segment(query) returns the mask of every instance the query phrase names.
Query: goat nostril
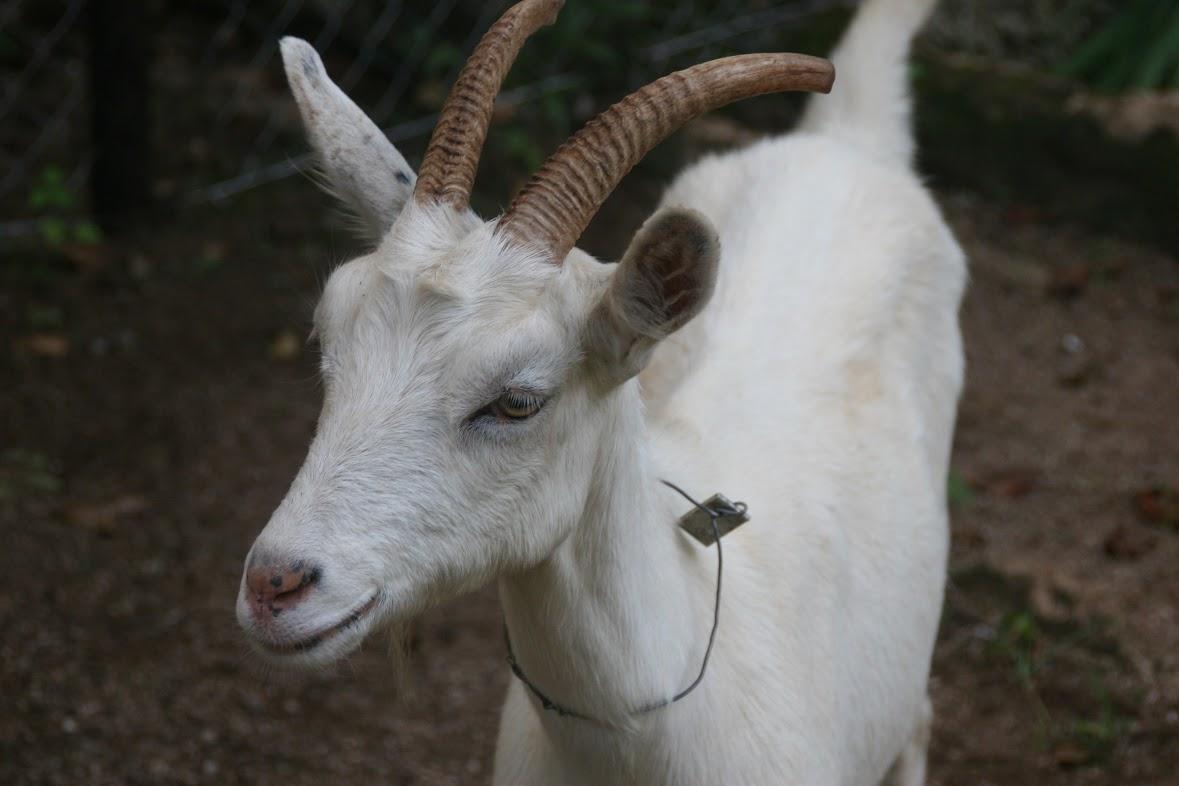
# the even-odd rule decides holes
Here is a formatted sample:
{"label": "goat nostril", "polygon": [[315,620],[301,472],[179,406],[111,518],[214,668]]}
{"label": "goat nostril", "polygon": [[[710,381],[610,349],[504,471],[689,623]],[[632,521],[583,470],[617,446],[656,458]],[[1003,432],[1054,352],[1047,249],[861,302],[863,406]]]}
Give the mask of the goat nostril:
{"label": "goat nostril", "polygon": [[305,561],[299,560],[292,563],[287,567],[270,564],[248,567],[246,575],[246,589],[257,614],[262,614],[268,610],[272,617],[277,617],[281,612],[298,604],[323,575],[321,569],[315,565],[308,566]]}

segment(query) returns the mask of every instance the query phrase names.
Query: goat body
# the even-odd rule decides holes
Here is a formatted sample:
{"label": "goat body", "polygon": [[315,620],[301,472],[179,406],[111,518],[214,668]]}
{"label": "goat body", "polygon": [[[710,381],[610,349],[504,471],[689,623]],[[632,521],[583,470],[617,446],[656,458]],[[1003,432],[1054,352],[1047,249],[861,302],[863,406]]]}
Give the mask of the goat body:
{"label": "goat body", "polygon": [[697,692],[620,732],[539,712],[523,684],[512,684],[499,735],[496,783],[874,784],[889,767],[897,784],[921,784],[930,716],[924,688],[942,601],[948,534],[945,500],[948,455],[963,366],[956,312],[965,280],[964,258],[926,191],[911,171],[904,54],[930,3],[869,0],[833,57],[839,76],[832,96],[815,98],[798,132],[700,162],[677,178],[662,202],[700,210],[718,229],[724,254],[712,303],[698,318],[661,344],[641,377],[647,421],[611,423],[617,453],[594,480],[603,500],[541,574],[500,579],[508,623],[529,676],[555,696],[582,701],[607,717],[688,684],[707,640],[714,580],[712,557],[665,523],[688,508],[655,478],[671,478],[702,498],[717,490],[748,502],[753,521],[727,537],[720,632],[707,676]]}
{"label": "goat body", "polygon": [[[796,133],[696,163],[678,178],[615,269],[574,248],[558,218],[589,191],[570,190],[543,209],[483,224],[464,206],[475,164],[464,156],[458,176],[430,169],[429,187],[415,190],[408,164],[327,78],[311,47],[288,39],[282,46],[289,78],[330,184],[382,240],[376,251],[335,271],[317,311],[327,390],[319,428],[302,471],[249,554],[237,616],[257,650],[276,663],[314,665],[344,656],[378,623],[398,620],[488,580],[496,579],[516,657],[531,681],[554,700],[594,720],[549,713],[523,683],[513,680],[502,714],[495,766],[496,784],[754,784],[915,786],[923,782],[930,716],[925,686],[941,607],[948,538],[945,487],[950,442],[963,369],[957,313],[965,278],[964,257],[913,169],[906,77],[908,45],[934,0],[866,0],[833,57],[840,73],[833,95],[813,99]],[[675,522],[690,506],[659,480],[671,480],[701,500],[718,491],[747,503],[752,522],[727,535],[720,623],[708,668],[698,688],[678,702],[644,714],[635,710],[678,694],[697,675],[709,636],[717,575],[713,552],[685,536]],[[521,18],[534,27],[556,10],[529,0],[498,29],[519,48]],[[477,122],[478,95],[448,116],[451,129]],[[557,238],[547,245],[529,246],[533,226]],[[525,228],[505,240],[503,226]]]}

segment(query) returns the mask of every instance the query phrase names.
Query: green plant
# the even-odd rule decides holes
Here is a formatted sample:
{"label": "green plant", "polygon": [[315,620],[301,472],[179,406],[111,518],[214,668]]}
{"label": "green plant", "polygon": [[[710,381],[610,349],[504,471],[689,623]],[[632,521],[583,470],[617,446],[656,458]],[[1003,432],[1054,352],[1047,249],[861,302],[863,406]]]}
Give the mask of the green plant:
{"label": "green plant", "polygon": [[59,166],[51,164],[43,168],[33,185],[28,198],[29,206],[38,210],[70,210],[74,205],[74,197],[67,184],[63,170]]}
{"label": "green plant", "polygon": [[1000,622],[994,650],[1002,656],[1010,659],[1018,680],[1026,687],[1031,687],[1033,677],[1037,664],[1036,656],[1040,645],[1042,634],[1034,616],[1028,609],[1006,614]]}
{"label": "green plant", "polygon": [[1108,690],[1101,682],[1095,682],[1092,690],[1099,703],[1097,718],[1075,720],[1067,730],[1067,735],[1085,750],[1092,760],[1100,760],[1108,758],[1114,751],[1118,743],[1127,733],[1129,725],[1128,721],[1116,713]]}
{"label": "green plant", "polygon": [[0,62],[7,64],[17,64],[20,62],[21,48],[11,36],[0,30]]}
{"label": "green plant", "polygon": [[1174,88],[1179,86],[1179,4],[1157,0],[1130,0],[1107,24],[1087,41],[1059,70],[1065,75],[1085,80],[1098,90],[1109,92]]}
{"label": "green plant", "polygon": [[64,317],[61,307],[54,305],[34,305],[27,306],[25,314],[25,323],[31,328],[37,330],[46,330],[60,328],[64,322]]}
{"label": "green plant", "polygon": [[37,496],[56,494],[60,489],[62,484],[59,469],[54,461],[46,455],[34,451],[14,448],[9,448],[0,455],[0,500],[10,499],[26,494]]}
{"label": "green plant", "polygon": [[975,492],[968,482],[959,474],[951,470],[947,479],[947,498],[950,505],[956,508],[966,507],[974,502]]}
{"label": "green plant", "polygon": [[531,134],[526,130],[518,125],[513,125],[502,130],[498,139],[498,143],[506,154],[524,171],[530,172],[536,170],[543,164],[545,155],[543,150],[534,140]]}
{"label": "green plant", "polygon": [[102,241],[102,232],[92,221],[69,216],[77,207],[77,200],[67,181],[63,170],[53,163],[43,168],[34,182],[27,199],[28,206],[42,216],[38,221],[38,231],[43,241],[50,245],[58,245],[71,241],[84,244],[94,244]]}

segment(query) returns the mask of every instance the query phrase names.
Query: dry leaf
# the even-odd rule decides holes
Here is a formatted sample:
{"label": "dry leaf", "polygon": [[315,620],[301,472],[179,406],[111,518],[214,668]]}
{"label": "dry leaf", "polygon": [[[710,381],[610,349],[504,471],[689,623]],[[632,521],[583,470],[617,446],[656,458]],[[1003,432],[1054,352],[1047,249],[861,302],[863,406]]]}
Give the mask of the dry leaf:
{"label": "dry leaf", "polygon": [[31,354],[46,357],[63,357],[69,353],[70,347],[69,337],[56,333],[34,333],[19,338],[16,342],[17,348]]}
{"label": "dry leaf", "polygon": [[1011,499],[1025,496],[1036,488],[1037,474],[1036,470],[1024,468],[1010,468],[996,472],[992,475],[982,484],[985,491],[991,495]]}
{"label": "dry leaf", "polygon": [[110,247],[99,243],[70,243],[61,245],[59,249],[64,257],[70,261],[77,270],[92,272],[108,267],[112,252]]}
{"label": "dry leaf", "polygon": [[1135,492],[1134,499],[1134,507],[1141,518],[1148,523],[1174,529],[1179,529],[1179,493],[1169,488],[1158,486]]}
{"label": "dry leaf", "polygon": [[1046,294],[1066,299],[1075,297],[1081,294],[1087,286],[1091,275],[1089,266],[1085,264],[1075,264],[1052,269],[1045,287]]}
{"label": "dry leaf", "polygon": [[988,541],[986,537],[979,529],[972,527],[954,527],[952,530],[952,536],[954,544],[963,548],[972,550],[982,548],[986,546]]}
{"label": "dry leaf", "polygon": [[113,532],[120,520],[145,511],[151,506],[149,500],[139,495],[125,495],[102,503],[78,504],[67,506],[65,513],[69,522],[81,528],[102,533]]}
{"label": "dry leaf", "polygon": [[1061,576],[1053,574],[1033,576],[1029,599],[1032,609],[1039,618],[1054,622],[1063,622],[1071,620],[1075,603],[1072,593],[1066,589],[1067,581]]}
{"label": "dry leaf", "polygon": [[1065,743],[1053,749],[1053,757],[1057,764],[1062,767],[1075,767],[1085,764],[1090,761],[1091,757],[1090,752],[1079,745],[1072,743]]}

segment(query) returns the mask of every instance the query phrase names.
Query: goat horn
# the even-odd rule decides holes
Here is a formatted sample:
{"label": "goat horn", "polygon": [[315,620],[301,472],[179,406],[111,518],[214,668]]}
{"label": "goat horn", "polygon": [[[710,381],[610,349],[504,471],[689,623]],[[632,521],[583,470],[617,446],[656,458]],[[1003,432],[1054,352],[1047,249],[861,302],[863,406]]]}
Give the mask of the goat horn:
{"label": "goat horn", "polygon": [[597,211],[627,172],[655,146],[690,119],[740,99],[768,93],[795,90],[829,92],[834,79],[834,66],[824,59],[793,53],[739,55],[706,62],[661,78],[627,96],[591,121],[554,153],[519,192],[497,226],[519,242],[544,248],[557,264],[561,264]]}
{"label": "goat horn", "polygon": [[539,28],[553,22],[565,0],[522,0],[507,10],[482,38],[462,69],[441,111],[422,162],[414,192],[417,203],[447,203],[460,210],[467,207],[497,92],[525,40]]}

